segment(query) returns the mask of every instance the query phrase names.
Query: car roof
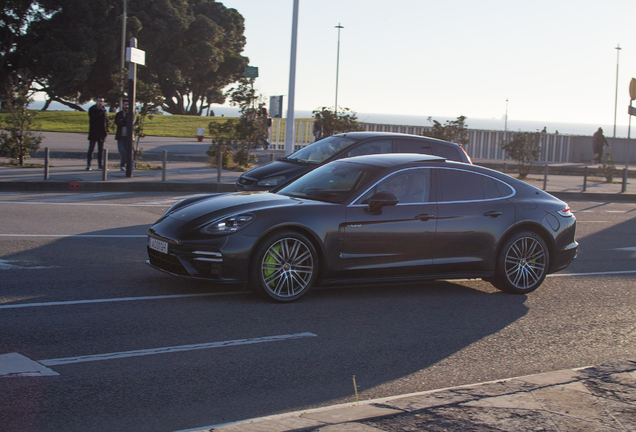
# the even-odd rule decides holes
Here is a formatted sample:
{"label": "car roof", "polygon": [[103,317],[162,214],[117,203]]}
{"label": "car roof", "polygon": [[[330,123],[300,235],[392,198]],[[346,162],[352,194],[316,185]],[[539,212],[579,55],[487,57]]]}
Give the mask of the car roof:
{"label": "car roof", "polygon": [[459,146],[458,144],[453,143],[435,138],[424,136],[392,132],[382,132],[365,131],[361,132],[350,132],[337,134],[333,136],[349,137],[357,140],[378,137],[383,138],[401,138],[418,139],[430,141],[435,141],[448,144]]}
{"label": "car roof", "polygon": [[342,161],[360,163],[382,167],[387,167],[404,164],[412,164],[430,162],[446,162],[446,159],[438,156],[424,154],[410,153],[389,153],[385,154],[377,154],[357,156],[339,160]]}

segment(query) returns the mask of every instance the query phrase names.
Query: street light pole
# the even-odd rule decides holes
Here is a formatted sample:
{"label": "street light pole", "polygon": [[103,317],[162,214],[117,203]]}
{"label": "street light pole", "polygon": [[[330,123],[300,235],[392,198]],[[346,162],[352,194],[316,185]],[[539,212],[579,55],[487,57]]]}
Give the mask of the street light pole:
{"label": "street light pole", "polygon": [[338,29],[338,35],[337,56],[337,61],[336,80],[336,84],[335,103],[334,112],[337,116],[338,106],[337,102],[338,98],[338,84],[339,66],[339,62],[340,40],[340,29],[344,28],[339,22],[338,26],[334,27]]}
{"label": "street light pole", "polygon": [[295,120],[294,116],[295,94],[296,59],[297,49],[298,10],[299,6],[299,0],[294,0],[293,5],[292,30],[290,64],[288,100],[288,108],[285,131],[285,155],[287,156],[294,152],[295,134]]}
{"label": "street light pole", "polygon": [[623,48],[620,48],[620,44],[617,44],[617,47],[614,48],[617,50],[617,58],[616,77],[616,81],[615,102],[615,109],[614,124],[613,137],[616,138],[616,130],[617,108],[617,100],[618,88],[619,66],[619,56],[620,50]]}
{"label": "street light pole", "polygon": [[505,126],[504,131],[507,132],[507,128],[508,114],[508,99],[506,99],[506,104],[505,121]]}

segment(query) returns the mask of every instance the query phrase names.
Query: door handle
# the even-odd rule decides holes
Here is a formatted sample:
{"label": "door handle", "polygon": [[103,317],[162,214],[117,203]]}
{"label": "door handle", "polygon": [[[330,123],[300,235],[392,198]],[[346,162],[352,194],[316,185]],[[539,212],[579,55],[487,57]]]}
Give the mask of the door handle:
{"label": "door handle", "polygon": [[436,215],[432,214],[420,214],[416,216],[415,215],[415,219],[418,219],[422,221],[426,221],[430,219],[434,219]]}
{"label": "door handle", "polygon": [[501,211],[489,211],[485,213],[482,215],[495,218],[503,214],[502,213]]}

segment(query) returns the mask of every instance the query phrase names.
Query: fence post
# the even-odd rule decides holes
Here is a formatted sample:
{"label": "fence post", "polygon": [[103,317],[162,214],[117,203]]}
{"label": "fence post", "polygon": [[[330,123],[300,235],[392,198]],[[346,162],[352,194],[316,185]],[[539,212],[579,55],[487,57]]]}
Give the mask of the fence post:
{"label": "fence post", "polygon": [[221,182],[222,172],[222,166],[223,154],[221,150],[219,148],[218,154],[217,173],[217,182],[219,183]]}
{"label": "fence post", "polygon": [[108,149],[103,149],[102,167],[103,169],[102,177],[102,181],[106,181],[107,179],[108,156]]}
{"label": "fence post", "polygon": [[627,170],[625,167],[623,170],[622,188],[621,192],[623,193],[626,192],[627,178]]}
{"label": "fence post", "polygon": [[583,192],[587,191],[586,190],[588,174],[588,168],[586,165],[584,168],[584,177],[583,188]]}
{"label": "fence post", "polygon": [[507,172],[507,164],[505,161],[503,164],[503,173],[506,174]]}
{"label": "fence post", "polygon": [[164,181],[166,180],[166,176],[167,154],[167,150],[163,150],[162,170],[162,181]]}
{"label": "fence post", "polygon": [[44,180],[49,180],[49,147],[46,147],[45,150],[45,157],[44,176]]}
{"label": "fence post", "polygon": [[547,187],[548,169],[548,165],[546,164],[545,166],[544,173],[543,190],[545,191]]}

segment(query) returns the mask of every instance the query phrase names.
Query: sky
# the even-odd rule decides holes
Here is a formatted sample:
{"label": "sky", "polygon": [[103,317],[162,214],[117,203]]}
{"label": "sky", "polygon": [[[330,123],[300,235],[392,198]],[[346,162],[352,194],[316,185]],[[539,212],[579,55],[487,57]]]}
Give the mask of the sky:
{"label": "sky", "polygon": [[[333,106],[335,101],[338,30],[334,27],[341,23],[338,77],[338,105],[360,113],[375,113],[428,118],[454,118],[463,115],[471,119],[500,120],[502,129],[507,111],[509,123],[518,120],[552,123],[580,123],[604,126],[606,135],[611,136],[614,122],[618,43],[622,49],[619,56],[617,136],[627,136],[629,96],[629,83],[636,73],[636,0],[553,0],[549,1],[481,0],[428,1],[424,0],[299,0],[298,42],[295,95],[295,109],[310,111],[322,106]],[[243,53],[260,72],[254,86],[269,102],[269,96],[284,95],[286,114],[289,79],[293,0],[219,0],[227,7],[236,9],[245,19],[246,46]]]}

